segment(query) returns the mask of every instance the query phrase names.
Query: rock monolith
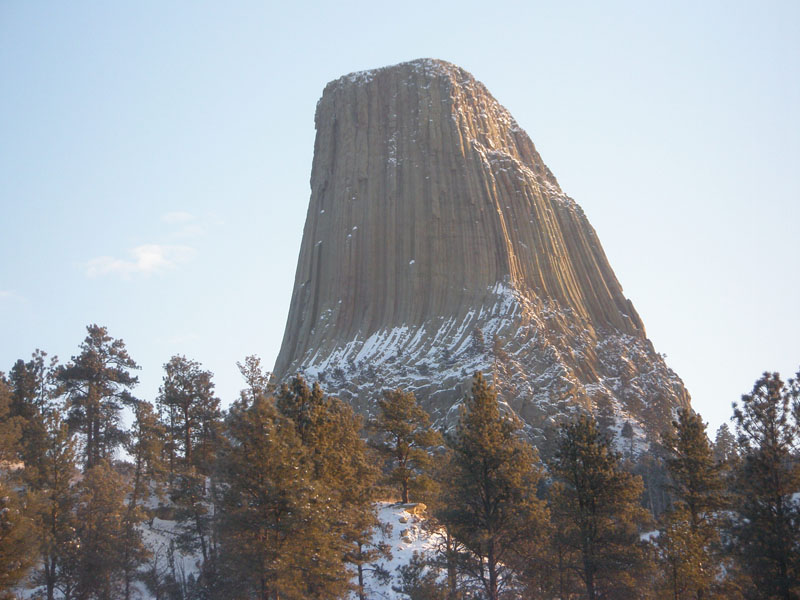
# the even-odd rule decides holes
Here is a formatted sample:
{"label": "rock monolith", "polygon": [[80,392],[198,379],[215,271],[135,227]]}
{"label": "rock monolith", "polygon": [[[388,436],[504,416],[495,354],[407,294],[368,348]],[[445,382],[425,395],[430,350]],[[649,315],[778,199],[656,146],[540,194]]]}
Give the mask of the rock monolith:
{"label": "rock monolith", "polygon": [[274,372],[278,379],[300,372],[369,415],[384,389],[401,387],[413,391],[440,424],[451,424],[475,370],[492,377],[505,407],[523,419],[532,438],[545,438],[558,422],[580,410],[592,410],[616,436],[629,420],[638,439],[667,428],[675,408],[689,405],[689,397],[679,377],[669,369],[646,336],[644,324],[619,284],[595,232],[580,207],[563,192],[524,131],[481,83],[461,68],[440,60],[422,59],[384,68],[351,74],[328,83],[318,104],[310,199],[287,324]]}

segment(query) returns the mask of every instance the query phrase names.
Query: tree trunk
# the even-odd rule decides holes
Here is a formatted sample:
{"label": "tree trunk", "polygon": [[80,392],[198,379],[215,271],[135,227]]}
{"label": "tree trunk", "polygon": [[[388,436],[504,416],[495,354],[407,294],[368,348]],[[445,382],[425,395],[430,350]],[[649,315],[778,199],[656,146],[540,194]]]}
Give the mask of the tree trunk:
{"label": "tree trunk", "polygon": [[498,600],[498,565],[495,557],[494,544],[493,540],[490,540],[489,543],[487,555],[487,565],[489,572],[489,579],[488,600]]}
{"label": "tree trunk", "polygon": [[[203,498],[205,489],[205,478],[191,471],[186,476],[190,479],[187,483],[189,487],[189,501],[195,526],[196,533],[201,546],[201,552],[204,565],[207,563],[208,557],[207,541],[203,530],[202,517],[198,507]],[[198,497],[196,485],[203,485],[203,493]]]}
{"label": "tree trunk", "polygon": [[45,565],[45,574],[46,584],[47,600],[54,600],[55,580],[56,564],[56,560],[54,556],[50,556],[46,558]]}
{"label": "tree trunk", "polygon": [[673,561],[673,590],[674,600],[678,600],[679,596],[678,591],[678,581],[677,566]]}
{"label": "tree trunk", "polygon": [[792,600],[792,596],[789,583],[787,562],[786,558],[788,554],[788,544],[785,543],[786,539],[785,531],[786,527],[784,516],[783,504],[781,496],[777,495],[774,500],[775,512],[777,516],[780,540],[779,565],[778,565],[780,576],[780,584],[781,592],[785,600]]}
{"label": "tree trunk", "polygon": [[457,592],[457,573],[455,561],[456,551],[455,541],[451,535],[449,530],[445,529],[445,533],[446,537],[445,541],[447,569],[448,592],[448,596],[451,600],[456,598]]}
{"label": "tree trunk", "polygon": [[87,413],[86,417],[87,421],[86,461],[85,464],[85,470],[88,470],[93,464],[95,448],[94,423],[95,417],[94,412],[94,404],[91,398],[91,389],[87,397],[87,405],[86,409]]}
{"label": "tree trunk", "polygon": [[358,572],[358,594],[360,600],[366,600],[366,596],[364,588],[364,582],[363,565],[359,562],[357,566]]}
{"label": "tree trunk", "polygon": [[[140,489],[142,472],[142,464],[141,457],[137,456],[135,462],[135,467],[133,487],[130,500],[128,506],[128,522],[126,525],[126,536],[129,540],[132,536],[132,526],[131,522],[133,514],[137,506]],[[124,569],[125,589],[124,596],[125,600],[130,600],[132,573],[133,570],[130,564],[130,543],[127,543],[124,552]]]}
{"label": "tree trunk", "polygon": [[587,596],[589,600],[595,600],[596,596],[595,592],[594,569],[593,561],[587,557],[588,553],[588,549],[584,549],[584,567],[585,581],[587,589]]}
{"label": "tree trunk", "polygon": [[191,426],[188,413],[188,408],[184,410],[185,438],[185,458],[187,467],[192,464],[192,455],[191,432]]}

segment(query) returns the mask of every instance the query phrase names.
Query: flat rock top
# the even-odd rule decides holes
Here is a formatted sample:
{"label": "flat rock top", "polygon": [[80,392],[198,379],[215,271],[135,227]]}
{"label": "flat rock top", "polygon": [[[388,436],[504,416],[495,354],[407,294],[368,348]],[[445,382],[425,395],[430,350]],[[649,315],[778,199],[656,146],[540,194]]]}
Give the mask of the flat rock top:
{"label": "flat rock top", "polygon": [[430,58],[420,58],[393,65],[371,69],[353,72],[338,78],[328,83],[326,88],[335,86],[348,85],[362,85],[372,81],[381,75],[393,73],[412,72],[429,76],[453,78],[458,81],[468,80],[477,81],[470,73],[458,66],[445,60]]}

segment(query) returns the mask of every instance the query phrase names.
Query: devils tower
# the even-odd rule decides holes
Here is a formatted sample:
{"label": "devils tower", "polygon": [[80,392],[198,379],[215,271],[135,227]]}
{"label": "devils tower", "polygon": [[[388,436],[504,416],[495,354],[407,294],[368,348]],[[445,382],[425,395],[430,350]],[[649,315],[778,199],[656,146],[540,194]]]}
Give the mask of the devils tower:
{"label": "devils tower", "polygon": [[450,422],[475,370],[492,377],[504,404],[526,422],[531,436],[542,436],[561,419],[579,410],[593,410],[615,432],[628,420],[639,438],[668,426],[674,408],[688,405],[689,397],[679,377],[667,367],[646,336],[643,323],[618,282],[593,229],[580,207],[564,193],[527,135],[481,83],[463,69],[444,61],[424,59],[341,77],[327,85],[315,111],[316,134],[309,204],[286,329],[274,372],[279,379],[300,372],[369,414],[383,389],[401,387],[413,391],[440,424]]}

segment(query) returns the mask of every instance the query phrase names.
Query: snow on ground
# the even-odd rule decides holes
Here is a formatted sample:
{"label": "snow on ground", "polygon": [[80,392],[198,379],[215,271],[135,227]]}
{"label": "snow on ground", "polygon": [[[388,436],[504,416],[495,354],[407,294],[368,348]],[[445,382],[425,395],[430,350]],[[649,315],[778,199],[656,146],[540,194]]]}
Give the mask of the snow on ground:
{"label": "snow on ground", "polygon": [[380,523],[390,525],[391,529],[385,536],[379,532],[375,533],[373,540],[376,544],[382,541],[391,547],[392,559],[379,561],[383,567],[391,574],[391,581],[384,584],[368,574],[366,579],[367,597],[373,600],[399,600],[407,597],[392,590],[392,585],[398,585],[399,567],[408,564],[414,553],[422,554],[432,552],[438,544],[439,536],[423,528],[425,520],[424,513],[420,515],[414,514],[415,507],[424,507],[424,505],[379,502],[377,506]]}
{"label": "snow on ground", "polygon": [[[376,506],[381,524],[391,526],[380,528],[372,537],[375,544],[382,542],[391,547],[391,558],[378,560],[379,564],[392,576],[389,582],[383,582],[373,576],[371,572],[366,572],[366,596],[371,600],[403,600],[407,597],[392,590],[392,586],[399,584],[399,567],[408,564],[414,553],[422,554],[434,551],[440,536],[425,529],[424,505],[379,502]],[[175,521],[156,518],[142,525],[142,531],[145,543],[154,554],[147,568],[155,563],[160,574],[170,570],[177,579],[185,584],[188,579],[197,577],[199,569],[199,557],[182,553],[170,543],[177,533]],[[17,589],[18,597],[28,599],[44,594],[44,588]],[[154,598],[140,581],[135,586],[137,596],[145,600]],[[352,593],[351,598],[356,599],[358,594]]]}

